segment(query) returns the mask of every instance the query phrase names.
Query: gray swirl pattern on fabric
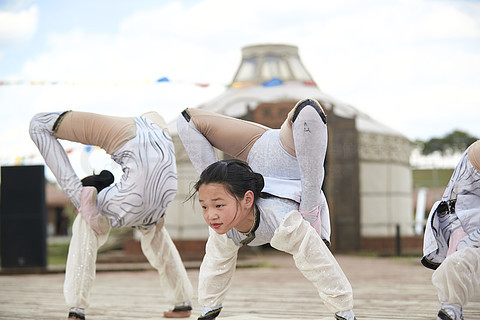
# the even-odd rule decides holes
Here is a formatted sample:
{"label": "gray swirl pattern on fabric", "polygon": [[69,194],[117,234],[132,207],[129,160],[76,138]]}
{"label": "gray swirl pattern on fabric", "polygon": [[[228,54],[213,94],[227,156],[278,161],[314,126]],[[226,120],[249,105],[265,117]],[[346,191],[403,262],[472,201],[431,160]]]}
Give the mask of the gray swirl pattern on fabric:
{"label": "gray swirl pattern on fabric", "polygon": [[148,228],[154,225],[165,213],[170,202],[174,199],[177,188],[177,176],[173,143],[171,137],[164,131],[148,119],[135,117],[137,128],[137,135],[112,155],[112,159],[121,165],[123,172],[121,180],[116,184],[101,191],[98,196],[97,207],[111,222],[112,227],[117,228],[127,226],[133,226],[141,228]]}

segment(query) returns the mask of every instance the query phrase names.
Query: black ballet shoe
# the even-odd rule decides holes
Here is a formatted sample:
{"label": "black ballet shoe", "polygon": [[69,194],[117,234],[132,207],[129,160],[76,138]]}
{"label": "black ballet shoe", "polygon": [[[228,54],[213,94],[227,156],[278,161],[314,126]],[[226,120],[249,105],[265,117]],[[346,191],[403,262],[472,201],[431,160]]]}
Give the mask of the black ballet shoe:
{"label": "black ballet shoe", "polygon": [[292,123],[295,122],[295,121],[297,117],[300,112],[304,107],[309,106],[313,107],[317,112],[326,125],[327,121],[326,115],[321,105],[317,100],[313,99],[304,99],[299,101],[295,107],[294,115],[293,115],[292,119]]}
{"label": "black ballet shoe", "polygon": [[446,310],[442,309],[438,312],[437,317],[438,315],[438,319],[445,320],[463,320],[463,316],[461,315],[460,314],[458,318],[455,314],[453,319],[452,317]]}
{"label": "black ballet shoe", "polygon": [[220,308],[213,310],[212,310],[203,316],[198,317],[197,320],[214,320],[219,315],[222,308],[221,306]]}
{"label": "black ballet shoe", "polygon": [[99,192],[103,189],[111,185],[114,181],[114,177],[112,173],[110,171],[106,170],[102,170],[99,175],[91,175],[86,177],[81,180],[83,186],[91,186],[96,188],[98,193]]}
{"label": "black ballet shoe", "polygon": [[69,312],[68,316],[68,320],[85,320],[85,315],[79,314],[81,313],[74,312],[70,311],[72,312]]}

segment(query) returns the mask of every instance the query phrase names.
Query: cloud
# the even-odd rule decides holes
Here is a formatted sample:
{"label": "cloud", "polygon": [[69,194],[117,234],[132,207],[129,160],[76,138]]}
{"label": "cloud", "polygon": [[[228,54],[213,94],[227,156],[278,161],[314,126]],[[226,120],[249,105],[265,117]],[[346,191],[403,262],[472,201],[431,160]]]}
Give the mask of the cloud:
{"label": "cloud", "polygon": [[[299,46],[302,57],[307,67],[315,77],[329,75],[324,81],[361,83],[368,73],[376,79],[384,79],[388,75],[398,78],[408,78],[432,64],[436,57],[449,61],[457,50],[453,47],[446,49],[441,42],[454,36],[458,39],[478,35],[478,27],[468,15],[440,2],[420,2],[412,3],[407,1],[369,2],[367,6],[355,5],[355,1],[318,2],[314,7],[310,1],[299,0],[294,3],[287,1],[245,1],[237,5],[219,0],[205,0],[191,6],[187,6],[178,1],[170,2],[147,11],[133,12],[121,22],[118,32],[110,34],[86,33],[80,29],[57,32],[49,37],[50,50],[34,57],[25,64],[24,75],[28,78],[43,78],[47,75],[59,79],[139,79],[165,76],[202,81],[230,81],[240,61],[240,48],[245,45],[266,42],[292,43]],[[432,51],[436,51],[432,61]]]}
{"label": "cloud", "polygon": [[[475,13],[473,12],[471,17],[468,13],[464,12],[453,6],[445,3],[438,3],[433,10],[423,17],[420,24],[421,30],[426,31],[425,35],[430,37],[439,38],[478,38],[480,35],[480,25],[476,19],[475,21]],[[476,18],[478,19],[478,12],[477,10]]]}
{"label": "cloud", "polygon": [[[462,129],[480,137],[480,130],[475,120],[480,118],[480,81],[479,36],[480,4],[468,3],[469,10],[452,1],[320,1],[246,0],[238,3],[219,0],[204,0],[189,6],[180,1],[165,2],[148,10],[132,12],[121,21],[116,32],[90,32],[83,28],[54,30],[49,34],[45,51],[31,54],[21,70],[21,79],[80,82],[80,85],[2,88],[2,105],[21,111],[23,117],[2,126],[31,145],[26,129],[29,119],[35,112],[71,109],[121,115],[135,115],[154,109],[171,120],[184,107],[193,107],[214,97],[231,81],[240,61],[242,46],[266,42],[298,45],[302,60],[322,90],[338,99],[346,102],[412,139],[440,136],[454,129]],[[36,26],[37,8],[33,6],[23,12]],[[155,79],[168,76],[173,83],[154,84]],[[196,82],[217,84],[215,88],[198,88]],[[19,153],[20,143],[12,142],[12,148],[1,148]],[[2,133],[0,143],[10,139]]]}
{"label": "cloud", "polygon": [[19,12],[4,11],[0,11],[0,46],[15,45],[27,41],[35,33],[38,19],[38,10],[37,6],[33,5]]}

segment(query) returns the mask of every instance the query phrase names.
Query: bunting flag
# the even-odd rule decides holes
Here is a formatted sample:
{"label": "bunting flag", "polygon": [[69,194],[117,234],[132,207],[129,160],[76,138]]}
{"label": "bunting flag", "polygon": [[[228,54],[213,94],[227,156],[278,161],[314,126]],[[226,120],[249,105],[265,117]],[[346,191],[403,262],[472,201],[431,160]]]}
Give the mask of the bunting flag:
{"label": "bunting flag", "polygon": [[18,166],[24,163],[25,157],[23,156],[21,157],[17,157],[15,160],[14,165],[17,166]]}
{"label": "bunting flag", "polygon": [[277,78],[274,78],[270,80],[263,83],[262,86],[267,87],[269,87],[278,86],[282,84],[282,80],[281,80]]}
{"label": "bunting flag", "polygon": [[[141,83],[145,84],[154,83],[180,83],[185,84],[185,81],[173,81],[166,77],[161,77],[156,80],[146,80],[142,82],[138,81],[131,81],[117,82],[103,81],[105,82],[97,81],[42,81],[20,80],[0,80],[0,86],[37,86],[70,85],[72,86],[79,85],[112,84],[112,85],[131,84],[137,84]],[[34,154],[32,155],[24,156],[18,156],[13,159],[0,158],[0,164],[13,163],[16,165],[24,165],[39,155]],[[264,87],[273,87],[282,85],[283,81],[277,77],[272,79],[261,84]],[[234,87],[234,88],[255,85],[255,82],[238,82],[225,85],[227,88]],[[203,88],[207,88],[214,84],[210,83],[203,83],[191,82],[190,84]],[[82,146],[83,150],[88,153],[92,151],[93,148],[98,148],[100,147],[88,146]],[[65,149],[66,153],[70,154],[76,150],[73,149]],[[303,82],[307,85],[315,85],[315,82]]]}
{"label": "bunting flag", "polygon": [[[9,157],[2,157],[0,160],[0,165],[11,165],[18,166],[30,164],[37,162],[42,157],[39,153],[37,154],[32,154],[12,157],[8,158]],[[83,146],[72,148],[65,149],[65,152],[70,155],[71,154],[78,151],[83,151],[89,154],[94,150],[101,150],[99,146],[86,145]]]}
{"label": "bunting flag", "polygon": [[[162,83],[174,83],[172,84],[180,83],[185,84],[185,81],[173,81],[167,77],[161,77],[156,80],[132,81],[37,81],[15,80],[8,80],[0,81],[0,86],[36,86],[59,85],[68,85],[72,86],[79,85],[90,85],[105,84],[118,85],[139,84]],[[270,87],[282,85],[283,81],[278,78],[271,78],[273,79],[263,82],[261,85],[265,87]],[[228,87],[241,87],[255,84],[254,80],[253,81],[241,82],[226,84],[221,85]],[[214,84],[211,83],[186,82],[189,84],[200,87],[206,88]],[[304,81],[303,83],[307,85],[315,85],[314,81]]]}
{"label": "bunting flag", "polygon": [[[0,81],[0,86],[42,86],[65,85],[69,86],[84,85],[89,85],[106,84],[117,85],[140,84],[163,83],[186,83],[183,81],[173,81],[166,77],[161,77],[156,80],[132,81],[68,81],[45,81],[23,80],[6,80]],[[190,82],[190,84],[196,86],[204,88],[209,87],[212,83],[202,83]],[[226,85],[222,84],[225,86],[230,86]]]}

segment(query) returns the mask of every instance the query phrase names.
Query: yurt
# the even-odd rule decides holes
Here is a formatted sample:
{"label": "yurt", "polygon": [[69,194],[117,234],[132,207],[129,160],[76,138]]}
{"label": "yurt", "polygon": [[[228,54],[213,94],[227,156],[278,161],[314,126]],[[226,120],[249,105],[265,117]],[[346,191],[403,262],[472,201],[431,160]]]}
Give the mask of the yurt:
{"label": "yurt", "polygon": [[[226,115],[257,122],[272,128],[278,128],[297,101],[304,98],[315,98],[325,107],[327,114],[329,140],[325,170],[324,189],[330,209],[332,232],[332,246],[333,250],[352,251],[363,249],[373,239],[398,239],[398,235],[407,236],[413,235],[412,175],[409,160],[411,149],[409,140],[402,134],[380,123],[361,111],[323,92],[315,82],[303,64],[297,46],[281,44],[260,44],[242,48],[242,59],[231,85],[223,94],[197,107]],[[199,206],[195,200],[185,201],[191,191],[192,186],[198,177],[176,133],[175,123],[170,123],[170,129],[175,143],[178,171],[178,194],[168,211],[167,228],[177,243],[207,240],[208,231]],[[224,157],[223,153],[217,152],[219,159]]]}

